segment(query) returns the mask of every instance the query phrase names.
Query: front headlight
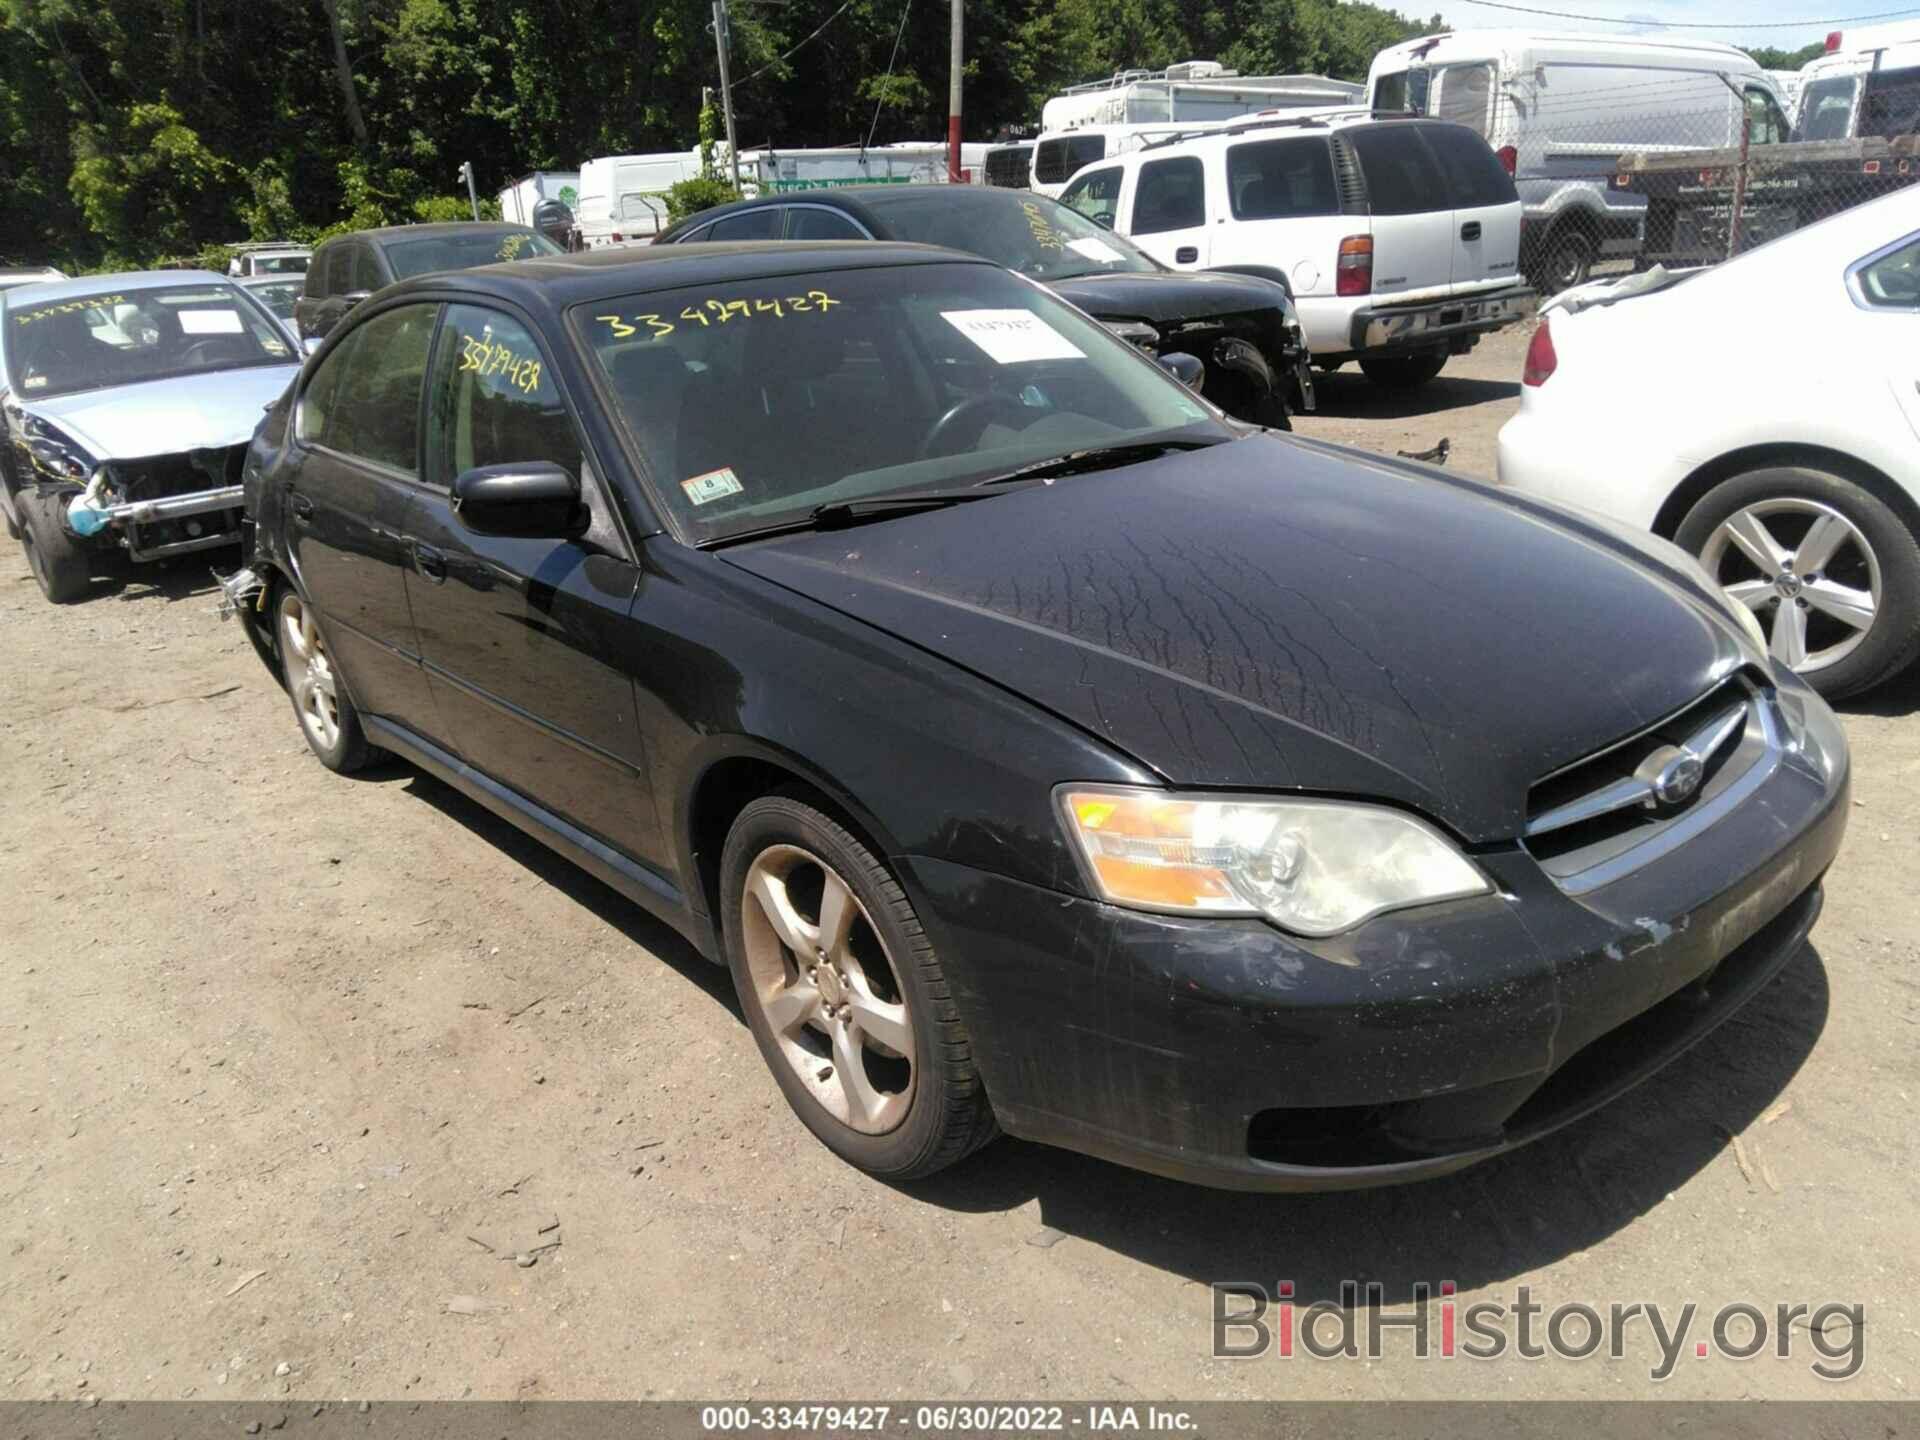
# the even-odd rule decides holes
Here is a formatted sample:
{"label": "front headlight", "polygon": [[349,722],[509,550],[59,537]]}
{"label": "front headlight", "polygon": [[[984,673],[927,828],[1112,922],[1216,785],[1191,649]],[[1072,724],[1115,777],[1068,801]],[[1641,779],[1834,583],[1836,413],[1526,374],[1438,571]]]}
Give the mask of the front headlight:
{"label": "front headlight", "polygon": [[1286,930],[1309,936],[1333,935],[1385,910],[1490,892],[1489,882],[1447,839],[1418,819],[1383,807],[1327,801],[1181,795],[1163,791],[1068,785],[1057,792],[1063,820],[1098,894],[1116,905],[1173,913],[1264,916]]}

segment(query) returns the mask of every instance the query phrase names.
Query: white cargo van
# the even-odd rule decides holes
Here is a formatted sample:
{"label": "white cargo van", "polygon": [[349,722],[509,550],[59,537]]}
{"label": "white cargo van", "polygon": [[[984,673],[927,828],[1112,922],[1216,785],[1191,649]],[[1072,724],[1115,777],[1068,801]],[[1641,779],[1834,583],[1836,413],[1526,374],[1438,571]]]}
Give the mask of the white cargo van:
{"label": "white cargo van", "polygon": [[1515,181],[1524,208],[1522,267],[1543,292],[1582,283],[1598,257],[1638,255],[1643,242],[1645,199],[1630,192],[1609,192],[1608,180],[1621,153],[1726,147],[1740,143],[1743,119],[1753,120],[1752,144],[1785,140],[1789,127],[1776,85],[1751,56],[1730,46],[1707,42],[1508,30],[1454,31],[1381,50],[1370,65],[1367,102],[1375,112],[1415,113],[1464,124],[1484,137]]}
{"label": "white cargo van", "polygon": [[1080,167],[1197,126],[1230,122],[1263,112],[1320,110],[1352,105],[1360,99],[1361,86],[1319,75],[1242,76],[1211,61],[1191,61],[1159,71],[1129,70],[1102,81],[1073,86],[1044,103],[1042,129],[1031,154],[1029,189],[1055,197]]}
{"label": "white cargo van", "polygon": [[1826,53],[1801,67],[1802,86],[1793,139],[1807,141],[1840,140],[1876,136],[1888,139],[1920,130],[1920,20],[1835,31],[1826,38]]}
{"label": "white cargo van", "polygon": [[574,209],[583,249],[648,242],[669,224],[664,193],[674,184],[700,174],[700,159],[696,151],[601,157],[585,161],[579,174],[578,203]]}
{"label": "white cargo van", "polygon": [[1289,287],[1315,363],[1331,368],[1355,359],[1370,379],[1395,389],[1421,384],[1439,373],[1449,356],[1470,350],[1480,337],[1530,316],[1537,296],[1517,277],[1521,208],[1512,181],[1480,137],[1464,126],[1416,118],[1373,119],[1367,112],[1350,110],[1329,115],[1251,120],[1144,148],[1082,169],[1066,187],[1061,202],[1130,239],[1161,263],[1180,270],[1225,270],[1271,278]]}

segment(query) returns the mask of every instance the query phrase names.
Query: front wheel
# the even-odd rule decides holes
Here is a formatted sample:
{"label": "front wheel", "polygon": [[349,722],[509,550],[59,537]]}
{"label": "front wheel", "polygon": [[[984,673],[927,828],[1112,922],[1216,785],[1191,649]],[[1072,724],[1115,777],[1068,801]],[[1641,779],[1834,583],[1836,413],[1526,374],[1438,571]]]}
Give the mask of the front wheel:
{"label": "front wheel", "polygon": [[60,498],[23,490],[15,498],[21,520],[19,539],[32,573],[47,600],[55,604],[68,604],[82,598],[90,588],[91,568],[86,550],[67,530],[62,519]]}
{"label": "front wheel", "polygon": [[1435,378],[1443,368],[1448,358],[1446,351],[1434,351],[1421,354],[1363,357],[1358,362],[1361,370],[1372,382],[1385,388],[1400,390],[1415,388]]}
{"label": "front wheel", "polygon": [[729,832],[722,859],[722,919],[728,961],[744,1014],[776,1082],[803,1123],[838,1156],[876,1176],[896,1182],[920,1178],[950,1166],[998,1134],[942,965],[897,879],[849,830],[798,794],[779,793],[758,799],[744,809]]}
{"label": "front wheel", "polygon": [[1697,557],[1733,601],[1751,608],[1767,635],[1770,654],[1827,697],[1836,699],[1878,685],[1920,657],[1920,540],[1880,498],[1847,479],[1810,468],[1783,466],[1752,471],[1721,484],[1700,500],[1681,523],[1675,540]]}

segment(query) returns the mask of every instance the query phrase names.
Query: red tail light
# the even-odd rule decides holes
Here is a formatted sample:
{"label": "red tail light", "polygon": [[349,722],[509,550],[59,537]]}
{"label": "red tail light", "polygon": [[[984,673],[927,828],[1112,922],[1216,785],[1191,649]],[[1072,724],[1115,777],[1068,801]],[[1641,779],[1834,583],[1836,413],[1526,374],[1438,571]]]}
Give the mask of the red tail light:
{"label": "red tail light", "polygon": [[1357,296],[1370,294],[1371,289],[1373,254],[1373,243],[1370,236],[1352,236],[1341,240],[1336,268],[1336,295],[1341,296]]}
{"label": "red tail light", "polygon": [[1557,367],[1557,356],[1551,336],[1549,322],[1542,321],[1533,335],[1525,359],[1522,377],[1523,385],[1535,387],[1541,386],[1554,374]]}
{"label": "red tail light", "polygon": [[1827,34],[1824,44],[1825,53],[1834,53],[1841,48],[1843,31],[1834,31]]}
{"label": "red tail light", "polygon": [[623,242],[624,238],[623,234],[619,232],[610,232],[610,241],[614,243],[619,243]]}
{"label": "red tail light", "polygon": [[1495,152],[1498,160],[1505,172],[1511,177],[1516,176],[1517,166],[1517,148],[1511,145],[1501,147]]}

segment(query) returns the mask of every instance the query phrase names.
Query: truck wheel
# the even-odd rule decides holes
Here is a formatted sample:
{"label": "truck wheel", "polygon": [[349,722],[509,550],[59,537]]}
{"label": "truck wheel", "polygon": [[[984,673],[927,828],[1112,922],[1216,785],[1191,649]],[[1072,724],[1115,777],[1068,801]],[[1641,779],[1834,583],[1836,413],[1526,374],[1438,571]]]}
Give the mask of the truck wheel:
{"label": "truck wheel", "polygon": [[901,1182],[930,1175],[959,1161],[998,1134],[941,961],[898,881],[860,840],[801,793],[781,792],[754,800],[731,827],[721,861],[721,915],[727,958],[745,1017],[766,1063],[790,1105],[812,1133],[841,1158],[877,1177]]}
{"label": "truck wheel", "polygon": [[1384,388],[1396,390],[1412,389],[1431,380],[1440,373],[1448,358],[1444,350],[1411,355],[1401,355],[1359,358],[1359,366],[1368,379]]}
{"label": "truck wheel", "polygon": [[1722,483],[1700,500],[1679,526],[1676,542],[1697,556],[1734,601],[1752,608],[1769,640],[1769,653],[1827,697],[1836,699],[1876,686],[1920,658],[1920,539],[1881,499],[1848,479],[1810,468],[1782,466],[1755,470]]}
{"label": "truck wheel", "polygon": [[20,542],[34,577],[48,601],[57,604],[69,604],[83,597],[90,588],[91,570],[87,553],[78,540],[67,531],[62,519],[60,498],[23,491],[14,498],[21,518]]}
{"label": "truck wheel", "polygon": [[1549,235],[1537,264],[1536,288],[1547,294],[1555,294],[1584,283],[1590,278],[1595,255],[1594,242],[1584,231],[1567,225]]}

